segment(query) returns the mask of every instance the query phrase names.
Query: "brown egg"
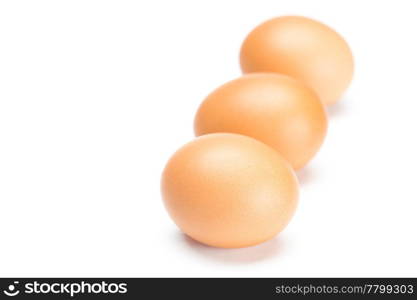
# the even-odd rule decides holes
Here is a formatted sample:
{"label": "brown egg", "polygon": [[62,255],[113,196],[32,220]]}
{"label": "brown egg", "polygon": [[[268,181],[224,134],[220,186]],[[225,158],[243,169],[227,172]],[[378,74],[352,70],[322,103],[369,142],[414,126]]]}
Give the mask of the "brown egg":
{"label": "brown egg", "polygon": [[288,75],[304,82],[314,89],[325,104],[331,104],[336,102],[347,88],[351,81],[353,74],[353,58],[349,46],[339,34],[327,26],[309,18],[294,16],[286,16],[272,19],[256,27],[247,37],[243,43],[240,55],[241,68],[244,73],[257,72],[275,72]]}
{"label": "brown egg", "polygon": [[254,138],[270,146],[276,150],[296,169],[303,167],[315,154],[321,146],[327,131],[327,119],[324,106],[314,92],[303,84],[289,77],[273,73],[252,73],[226,83],[211,93],[204,101],[197,112],[195,119],[195,132],[197,136],[209,133],[220,132],[228,132],[246,135]]}
{"label": "brown egg", "polygon": [[200,242],[211,246],[227,248],[235,248],[255,245],[270,239],[282,230],[287,224],[295,211],[298,199],[298,185],[297,180],[290,166],[277,152],[257,140],[242,135],[222,133],[224,134],[211,134],[200,137],[180,148],[169,160],[163,172],[161,185],[163,198],[166,207],[172,218],[182,231],[192,238]]}

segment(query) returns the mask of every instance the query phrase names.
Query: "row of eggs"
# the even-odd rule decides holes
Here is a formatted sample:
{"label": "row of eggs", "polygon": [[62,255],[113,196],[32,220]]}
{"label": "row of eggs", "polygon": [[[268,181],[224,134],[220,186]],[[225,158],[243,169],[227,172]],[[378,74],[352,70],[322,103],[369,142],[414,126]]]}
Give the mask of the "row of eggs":
{"label": "row of eggs", "polygon": [[207,245],[226,248],[237,248],[255,245],[273,238],[288,224],[297,207],[299,186],[294,171],[306,165],[318,151],[325,137],[327,129],[327,119],[325,106],[337,102],[350,83],[353,73],[353,57],[348,45],[340,35],[326,25],[308,18],[295,16],[273,18],[259,25],[246,37],[241,48],[240,61],[244,75],[221,86],[208,95],[199,108],[195,117],[194,127],[197,138],[180,148],[169,160],[162,174],[161,188],[165,206],[173,220],[183,232],[192,238]]}

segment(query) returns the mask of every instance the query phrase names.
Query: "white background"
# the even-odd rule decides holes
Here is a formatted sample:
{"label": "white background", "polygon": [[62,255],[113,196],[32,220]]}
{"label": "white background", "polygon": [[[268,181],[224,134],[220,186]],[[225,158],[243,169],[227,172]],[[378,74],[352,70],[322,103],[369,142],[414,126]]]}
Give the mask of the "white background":
{"label": "white background", "polygon": [[[416,241],[417,217],[417,133],[417,23],[415,1],[126,1],[0,1],[0,276],[402,276],[417,276]],[[235,250],[225,250],[206,247],[184,237],[169,218],[162,204],[159,185],[161,172],[167,160],[176,149],[193,138],[193,118],[198,105],[211,90],[240,74],[238,55],[241,42],[252,28],[268,18],[287,14],[305,15],[318,19],[339,31],[351,46],[355,56],[356,70],[353,84],[340,103],[329,109],[330,125],[327,138],[319,154],[305,169],[298,173],[301,185],[300,205],[292,222],[279,237],[260,246]]]}

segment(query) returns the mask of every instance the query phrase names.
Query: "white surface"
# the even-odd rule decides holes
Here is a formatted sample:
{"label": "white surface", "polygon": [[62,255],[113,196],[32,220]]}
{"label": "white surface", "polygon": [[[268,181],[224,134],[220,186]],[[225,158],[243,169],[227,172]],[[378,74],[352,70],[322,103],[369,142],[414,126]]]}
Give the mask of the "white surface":
{"label": "white surface", "polygon": [[[0,213],[0,276],[417,276],[417,217],[416,164],[417,94],[416,85],[417,21],[414,1],[89,1],[0,1]],[[319,154],[307,168],[300,172],[301,194],[299,209],[289,227],[276,239],[257,247],[237,250],[223,250],[206,247],[184,238],[168,217],[162,204],[159,189],[160,173],[169,156],[181,145],[193,138],[192,125],[195,111],[203,98],[215,87],[239,75],[238,52],[243,38],[257,24],[271,17],[284,14],[297,14],[313,17],[333,27],[347,39],[355,54],[356,72],[353,84],[342,101],[330,110],[330,127],[326,141]]]}

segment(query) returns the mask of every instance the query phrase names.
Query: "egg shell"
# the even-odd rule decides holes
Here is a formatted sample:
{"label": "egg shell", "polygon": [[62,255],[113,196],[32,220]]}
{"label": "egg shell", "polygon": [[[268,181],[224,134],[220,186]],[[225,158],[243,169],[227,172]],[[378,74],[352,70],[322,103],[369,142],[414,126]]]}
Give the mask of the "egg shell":
{"label": "egg shell", "polygon": [[255,245],[273,238],[278,233],[286,226],[293,215],[298,201],[298,183],[293,171],[287,162],[275,151],[257,140],[245,136],[234,134],[221,133],[205,135],[195,139],[178,150],[169,160],[163,172],[161,186],[164,203],[171,217],[181,230],[192,238],[207,245],[226,248],[237,248]]}
{"label": "egg shell", "polygon": [[354,63],[352,53],[347,43],[339,34],[329,27],[317,21],[305,17],[295,16],[286,16],[272,19],[263,23],[250,32],[242,44],[240,55],[241,68],[244,73],[259,72],[275,72],[288,75],[302,81],[314,89],[325,104],[332,104],[339,100],[353,78]]}
{"label": "egg shell", "polygon": [[302,83],[287,76],[271,73],[252,73],[231,81],[214,90],[201,104],[195,116],[194,129],[197,136],[210,133],[221,132],[237,133],[249,136],[267,144],[277,151],[296,169],[303,167],[316,154],[323,142],[327,131],[327,118],[325,108],[315,93]]}

